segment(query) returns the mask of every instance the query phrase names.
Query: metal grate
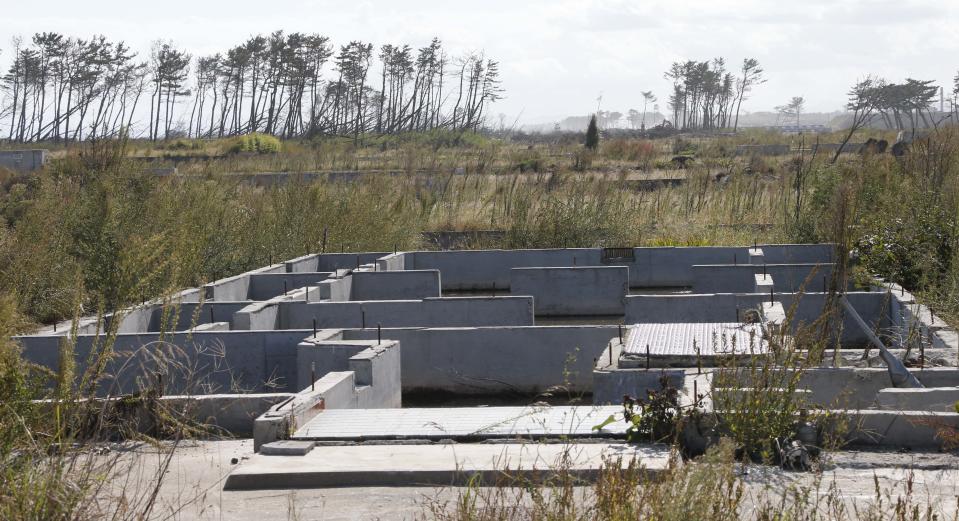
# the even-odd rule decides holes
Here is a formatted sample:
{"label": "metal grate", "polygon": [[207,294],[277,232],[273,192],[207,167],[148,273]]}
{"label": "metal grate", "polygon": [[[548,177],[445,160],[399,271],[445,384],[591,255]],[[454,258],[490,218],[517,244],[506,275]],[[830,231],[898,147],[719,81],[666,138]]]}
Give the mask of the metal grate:
{"label": "metal grate", "polygon": [[603,263],[622,262],[635,262],[635,254],[633,248],[602,248],[602,255],[601,259]]}

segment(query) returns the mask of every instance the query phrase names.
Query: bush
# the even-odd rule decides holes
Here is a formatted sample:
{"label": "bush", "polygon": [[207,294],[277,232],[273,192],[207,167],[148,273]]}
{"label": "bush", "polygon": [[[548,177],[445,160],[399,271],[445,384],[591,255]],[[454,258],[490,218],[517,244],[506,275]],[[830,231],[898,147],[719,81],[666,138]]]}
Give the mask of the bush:
{"label": "bush", "polygon": [[281,142],[275,137],[271,135],[258,133],[251,133],[236,138],[230,149],[230,153],[241,153],[274,154],[279,152],[281,148]]}

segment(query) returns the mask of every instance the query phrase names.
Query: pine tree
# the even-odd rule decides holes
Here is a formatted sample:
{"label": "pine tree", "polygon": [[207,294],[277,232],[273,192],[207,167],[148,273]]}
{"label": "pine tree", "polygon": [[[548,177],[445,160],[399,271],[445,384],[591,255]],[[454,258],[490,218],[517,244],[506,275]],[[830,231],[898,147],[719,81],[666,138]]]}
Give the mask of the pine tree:
{"label": "pine tree", "polygon": [[595,113],[591,118],[587,129],[585,147],[591,150],[596,150],[599,144],[599,133]]}

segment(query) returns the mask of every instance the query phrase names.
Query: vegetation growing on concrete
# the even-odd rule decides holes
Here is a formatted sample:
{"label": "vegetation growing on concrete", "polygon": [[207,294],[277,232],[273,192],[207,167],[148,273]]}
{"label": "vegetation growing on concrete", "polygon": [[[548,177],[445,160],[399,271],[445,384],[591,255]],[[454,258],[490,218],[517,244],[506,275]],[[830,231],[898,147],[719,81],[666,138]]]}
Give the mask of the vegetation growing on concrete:
{"label": "vegetation growing on concrete", "polygon": [[[839,241],[850,246],[860,272],[876,273],[919,293],[938,313],[954,320],[959,314],[959,261],[956,257],[959,187],[956,169],[959,133],[944,127],[902,158],[873,154],[843,156],[836,164],[807,150],[784,158],[734,155],[735,145],[783,138],[751,131],[736,137],[604,141],[585,163],[580,142],[535,143],[445,131],[354,140],[341,138],[284,142],[279,154],[221,156],[230,146],[225,142],[192,142],[172,150],[138,142],[102,142],[65,149],[47,170],[31,177],[2,172],[0,247],[0,389],[4,398],[0,424],[3,490],[13,491],[1,501],[7,519],[32,510],[44,518],[80,518],[112,469],[93,468],[75,474],[91,441],[107,431],[87,428],[94,410],[81,406],[90,389],[72,390],[73,377],[95,383],[98,375],[49,374],[23,364],[6,338],[40,324],[80,315],[103,314],[143,300],[287,258],[318,251],[388,251],[425,247],[421,231],[497,231],[464,247],[554,247],[739,244],[758,242]],[[609,519],[640,513],[687,512],[673,498],[694,490],[717,513],[741,513],[731,494],[739,485],[730,455],[733,445],[710,456],[719,465],[677,470],[662,484],[633,491],[630,473],[606,475],[604,488],[621,496],[596,496],[593,513]],[[749,370],[757,393],[740,395],[751,413],[726,419],[738,447],[756,447],[792,427],[799,404],[785,401],[796,372],[769,374],[771,365],[761,360]],[[369,172],[343,181],[295,179],[273,187],[255,187],[234,174],[267,171],[341,171]],[[159,177],[131,156],[200,153],[218,158],[179,164],[177,177]],[[553,493],[531,499],[545,513],[572,505],[552,502]],[[491,519],[465,497],[461,519]],[[49,415],[30,399],[42,397],[59,399],[58,414]],[[684,169],[676,169],[670,159],[680,153],[696,159]],[[807,359],[777,360],[777,365],[803,367]],[[807,508],[810,503],[776,505],[782,509]],[[64,457],[47,458],[52,446]],[[579,511],[554,518],[578,519]],[[110,357],[108,340],[99,355]],[[717,489],[704,476],[724,484]],[[149,500],[137,504],[148,512]]]}

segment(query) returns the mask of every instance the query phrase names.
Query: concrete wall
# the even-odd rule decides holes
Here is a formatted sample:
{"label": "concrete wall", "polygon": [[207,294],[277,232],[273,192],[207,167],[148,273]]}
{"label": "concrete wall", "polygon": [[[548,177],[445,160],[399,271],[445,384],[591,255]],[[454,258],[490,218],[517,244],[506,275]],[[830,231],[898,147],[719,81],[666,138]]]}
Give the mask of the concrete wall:
{"label": "concrete wall", "polygon": [[[589,392],[592,388],[592,372],[594,361],[617,331],[616,326],[533,326],[527,327],[401,329],[383,330],[382,337],[399,340],[402,346],[402,382],[404,391],[452,392],[466,394],[514,392],[535,393],[556,386],[568,384],[570,392]],[[377,331],[368,329],[344,331],[344,340],[375,339]]]}
{"label": "concrete wall", "polygon": [[[880,390],[891,388],[892,384],[886,368],[841,368],[814,368],[806,370],[802,375],[798,384],[799,388],[808,389],[811,393],[808,398],[811,404],[827,409],[862,409],[878,407]],[[959,370],[952,368],[931,368],[920,371],[915,369],[911,372],[927,388],[954,386],[959,382]],[[747,386],[751,383],[740,377],[740,383]]]}
{"label": "concrete wall", "polygon": [[286,273],[286,266],[283,264],[275,264],[234,276],[221,279],[207,284],[203,286],[205,300],[210,301],[241,301],[248,300],[250,279],[250,275],[265,273]]}
{"label": "concrete wall", "polygon": [[[158,333],[120,334],[113,346],[116,355],[107,365],[99,390],[100,396],[128,393],[156,385],[156,374],[163,373],[165,394],[201,394],[293,391],[297,382],[296,347],[302,339],[310,335],[311,331],[205,331],[164,335],[162,343]],[[60,343],[64,337],[27,336],[16,338],[22,345],[25,359],[56,371],[60,366]],[[77,374],[82,374],[96,336],[80,335],[73,350]]]}
{"label": "concrete wall", "polygon": [[248,298],[243,300],[267,300],[282,295],[284,291],[284,282],[287,292],[292,290],[310,285],[315,286],[332,275],[328,272],[295,272],[291,273],[254,274],[249,277]]}
{"label": "concrete wall", "polygon": [[[627,394],[635,398],[646,399],[648,391],[657,391],[662,389],[661,379],[664,375],[673,387],[682,390],[685,380],[685,371],[681,369],[653,369],[649,370],[639,369],[621,369],[617,370],[598,370],[593,373],[593,405],[618,405],[623,403],[623,396]],[[700,391],[705,393],[706,389]]]}
{"label": "concrete wall", "polygon": [[327,408],[397,408],[402,406],[401,381],[401,350],[400,343],[394,340],[383,340],[380,344],[375,340],[316,340],[308,338],[298,345],[297,352],[298,386],[303,390],[308,389],[314,377],[331,372],[348,371],[355,373],[354,382],[356,389],[342,400],[334,401],[327,400]]}
{"label": "concrete wall", "polygon": [[301,273],[318,272],[319,258],[319,254],[312,254],[285,261],[284,264],[286,273]]}
{"label": "concrete wall", "polygon": [[[438,269],[442,272],[444,289],[451,290],[490,289],[494,286],[504,289],[509,285],[509,273],[512,268],[536,267],[602,266],[602,249],[497,250],[417,252],[406,253],[405,269]],[[610,265],[629,266],[630,287],[661,287],[690,286],[693,282],[692,265],[749,263],[748,246],[736,247],[668,247],[634,248],[635,262],[617,262]],[[831,244],[817,245],[761,245],[766,262],[772,264],[785,264],[831,262],[834,248]]]}
{"label": "concrete wall", "polygon": [[761,266],[746,264],[733,265],[722,264],[720,265],[692,265],[693,281],[692,288],[695,293],[728,293],[753,291],[756,281],[754,276],[765,273],[773,278],[775,292],[796,292],[800,291],[817,292],[823,291],[824,281],[830,280],[832,273],[832,264],[768,264]]}
{"label": "concrete wall", "polygon": [[886,388],[879,391],[877,397],[877,405],[880,409],[906,411],[922,411],[957,412],[956,405],[959,401],[959,387],[930,387],[917,389],[907,388]]}
{"label": "concrete wall", "polygon": [[441,276],[439,270],[411,270],[409,271],[371,271],[353,272],[351,276],[352,280],[350,298],[349,300],[358,301],[385,300],[409,300],[441,297]]}
{"label": "concrete wall", "polygon": [[390,254],[380,258],[376,261],[377,271],[383,272],[384,271],[400,271],[406,269],[406,254],[402,252],[398,253]]}
{"label": "concrete wall", "polygon": [[344,302],[349,301],[352,291],[352,284],[353,278],[349,275],[340,276],[334,274],[329,278],[319,283],[318,286],[320,290],[319,298],[335,302]]}
{"label": "concrete wall", "polygon": [[369,253],[327,253],[318,255],[317,264],[315,271],[333,272],[339,269],[354,269],[362,265],[374,262],[378,259],[390,254],[383,252],[371,252]]}
{"label": "concrete wall", "polygon": [[[720,294],[642,295],[627,296],[625,318],[626,324],[641,323],[728,322],[742,321],[747,310],[757,309],[762,302],[768,301],[768,295],[724,293]],[[820,293],[797,294],[793,293],[777,293],[774,298],[783,304],[788,317],[792,311],[790,326],[794,330],[802,324],[809,324],[821,317],[827,295]],[[847,293],[847,298],[866,322],[884,328],[890,325],[889,317],[882,313],[884,294],[876,292]],[[842,342],[865,344],[869,340],[852,318],[847,316],[844,320]]]}
{"label": "concrete wall", "polygon": [[848,420],[848,424],[856,427],[847,437],[849,443],[854,446],[942,450],[943,442],[938,435],[939,426],[948,426],[959,431],[959,414],[953,413],[920,412],[912,411],[897,411],[864,410],[860,411],[835,411],[840,418],[845,416]]}
{"label": "concrete wall", "polygon": [[624,266],[603,266],[599,267],[533,268],[515,268],[511,270],[510,283],[510,290],[513,295],[532,295],[536,315],[552,316],[601,315],[623,315],[625,307],[625,300],[629,287],[629,269]]}
{"label": "concrete wall", "polygon": [[[273,407],[256,419],[253,425],[254,437],[254,450],[258,451],[263,444],[286,437],[326,409],[341,409],[358,408],[367,409],[400,407],[402,403],[400,383],[400,345],[394,341],[385,341],[381,343],[366,342],[367,347],[347,360],[349,370],[329,372],[299,392],[290,400]],[[302,346],[304,357],[323,356],[324,346]]]}
{"label": "concrete wall", "polygon": [[40,169],[46,164],[47,158],[47,151],[42,149],[36,149],[32,150],[14,150],[0,151],[0,168],[4,168],[18,172],[32,172]]}
{"label": "concrete wall", "polygon": [[278,329],[303,328],[312,328],[314,318],[318,328],[375,328],[379,324],[383,327],[451,327],[472,326],[533,325],[533,300],[529,297],[470,297],[466,298],[443,298],[416,300],[396,301],[326,302],[315,303],[279,302],[279,316],[277,325]]}

